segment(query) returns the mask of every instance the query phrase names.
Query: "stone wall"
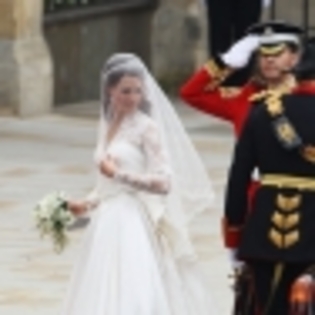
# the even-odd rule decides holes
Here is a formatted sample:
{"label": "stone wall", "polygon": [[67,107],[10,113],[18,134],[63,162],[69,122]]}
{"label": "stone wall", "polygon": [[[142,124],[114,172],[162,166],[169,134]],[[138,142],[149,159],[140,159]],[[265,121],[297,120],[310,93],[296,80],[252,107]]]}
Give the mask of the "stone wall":
{"label": "stone wall", "polygon": [[[151,0],[159,2],[157,7],[98,13],[87,17],[73,18],[64,21],[52,19],[43,25],[43,0],[0,0],[0,112],[7,110],[23,116],[46,112],[50,110],[54,94],[54,103],[59,104],[99,99],[99,72],[106,58],[113,53],[124,51],[134,52],[144,60],[165,89],[173,93],[177,92],[178,88],[189,75],[207,59],[206,39],[207,25],[202,0]],[[277,0],[277,18],[303,25],[303,15],[300,7],[304,0]],[[312,25],[315,26],[315,2],[310,0],[309,17]],[[49,51],[42,34],[43,30],[48,43]],[[266,11],[263,18],[268,20],[268,12]],[[54,80],[55,86],[54,92],[52,89]]]}
{"label": "stone wall", "polygon": [[12,112],[21,116],[31,115],[46,112],[50,110],[52,101],[52,69],[50,57],[44,39],[43,41],[41,24],[42,18],[42,4],[41,0],[1,0],[0,3],[0,99],[0,110]]}
{"label": "stone wall", "polygon": [[[99,90],[99,71],[105,59],[111,54],[118,51],[131,51],[140,55],[152,70],[153,73],[166,91],[176,94],[180,85],[208,58],[206,38],[207,38],[207,23],[204,10],[203,0],[159,0],[157,10],[130,11],[101,15],[84,19],[71,20],[64,23],[56,22],[45,26],[45,33],[53,56],[55,67],[55,91],[56,103],[60,104],[98,98]],[[277,18],[283,19],[297,23],[301,23],[301,1],[291,0],[277,0]],[[312,4],[311,17],[315,16],[315,5]],[[263,18],[268,19],[269,15],[267,9]]]}
{"label": "stone wall", "polygon": [[195,69],[200,63],[206,59],[205,39],[206,29],[205,19],[202,11],[201,0],[161,0],[159,7],[154,16],[152,26],[152,36],[151,40],[152,50],[152,67],[155,75],[161,83],[163,87],[171,92],[176,93],[179,86]]}
{"label": "stone wall", "polygon": [[[207,46],[207,24],[204,0],[161,0],[159,7],[154,16],[152,26],[152,36],[151,40],[152,50],[152,67],[156,76],[165,88],[172,92],[176,93],[180,84],[190,76],[192,72],[206,61],[208,57]],[[302,7],[304,0],[274,0],[276,3],[276,18],[295,23],[302,26],[304,18]],[[308,0],[310,5],[309,15],[310,23],[315,28],[315,2],[312,0]],[[262,20],[270,19],[270,15],[271,7],[263,13]],[[311,32],[315,36],[315,29]]]}
{"label": "stone wall", "polygon": [[150,64],[151,50],[150,44],[151,30],[150,25],[153,8],[132,10],[107,12],[100,15],[93,15],[76,19],[70,19],[66,21],[50,21],[50,23],[45,25],[45,35],[48,42],[54,60],[55,84],[55,102],[57,105],[66,103],[70,103],[98,99],[99,97],[99,74],[105,60],[112,54],[116,52],[134,52],[144,59],[146,63]]}
{"label": "stone wall", "polygon": [[135,52],[140,55],[166,90],[176,93],[179,85],[192,73],[198,64],[206,59],[204,46],[205,27],[201,26],[204,22],[198,1],[192,0],[159,0],[157,9],[111,12],[101,15],[78,19],[69,20],[64,22],[56,21],[45,25],[45,35],[50,47],[54,62],[55,82],[55,104],[71,103],[86,100],[97,99],[99,95],[99,72],[106,58],[114,52],[123,51]]}

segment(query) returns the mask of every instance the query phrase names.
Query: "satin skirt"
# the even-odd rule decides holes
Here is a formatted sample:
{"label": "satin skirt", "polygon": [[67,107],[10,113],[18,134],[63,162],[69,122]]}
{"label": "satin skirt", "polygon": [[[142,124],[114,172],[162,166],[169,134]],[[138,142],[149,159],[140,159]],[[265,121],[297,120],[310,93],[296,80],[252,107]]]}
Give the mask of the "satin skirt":
{"label": "satin skirt", "polygon": [[160,235],[150,220],[145,204],[135,196],[128,194],[121,194],[102,202],[96,210],[84,236],[81,251],[75,265],[61,315],[215,315],[216,312],[210,299],[210,294],[203,283],[202,277],[196,262],[175,259],[167,239]]}

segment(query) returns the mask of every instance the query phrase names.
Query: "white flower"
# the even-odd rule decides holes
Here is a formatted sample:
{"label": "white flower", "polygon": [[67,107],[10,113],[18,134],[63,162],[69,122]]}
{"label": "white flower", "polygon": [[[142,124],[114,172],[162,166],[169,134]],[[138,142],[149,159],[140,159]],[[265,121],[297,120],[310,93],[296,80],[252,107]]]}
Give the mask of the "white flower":
{"label": "white flower", "polygon": [[63,249],[67,241],[67,237],[65,232],[66,228],[70,224],[74,221],[74,215],[67,209],[65,209],[65,194],[61,192],[55,192],[48,195],[43,198],[37,205],[33,211],[32,214],[35,220],[36,225],[41,235],[44,236],[46,235],[50,236],[54,244],[55,249],[59,251]]}
{"label": "white flower", "polygon": [[51,206],[51,204],[55,202],[57,196],[56,193],[51,193],[53,194],[50,194],[46,196],[40,201],[38,205],[39,205],[40,208],[46,208]]}

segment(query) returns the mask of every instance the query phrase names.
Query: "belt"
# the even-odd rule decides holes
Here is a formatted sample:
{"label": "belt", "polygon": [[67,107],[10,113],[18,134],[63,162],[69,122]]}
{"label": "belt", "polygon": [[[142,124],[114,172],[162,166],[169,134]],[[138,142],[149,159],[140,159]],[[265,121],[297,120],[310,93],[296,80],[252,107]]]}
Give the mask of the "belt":
{"label": "belt", "polygon": [[289,188],[301,190],[306,190],[315,191],[315,178],[301,177],[292,176],[288,175],[276,174],[265,174],[267,175],[262,175],[260,182],[262,186],[270,186],[280,188]]}

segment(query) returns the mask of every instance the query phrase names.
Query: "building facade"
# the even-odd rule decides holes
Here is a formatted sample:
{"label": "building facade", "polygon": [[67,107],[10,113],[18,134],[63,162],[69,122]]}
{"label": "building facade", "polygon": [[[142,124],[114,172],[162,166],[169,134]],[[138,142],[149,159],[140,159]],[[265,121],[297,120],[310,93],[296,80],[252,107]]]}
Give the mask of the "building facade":
{"label": "building facade", "polygon": [[[51,110],[53,106],[99,99],[99,74],[105,60],[112,54],[118,52],[134,52],[142,58],[165,89],[175,94],[178,86],[201,64],[207,59],[206,33],[207,29],[203,0],[0,0],[0,113],[7,111],[23,116],[38,114]],[[265,12],[264,19],[271,16],[304,25],[315,25],[315,3],[310,0],[275,0],[272,8]]]}

